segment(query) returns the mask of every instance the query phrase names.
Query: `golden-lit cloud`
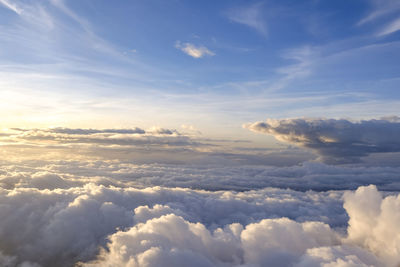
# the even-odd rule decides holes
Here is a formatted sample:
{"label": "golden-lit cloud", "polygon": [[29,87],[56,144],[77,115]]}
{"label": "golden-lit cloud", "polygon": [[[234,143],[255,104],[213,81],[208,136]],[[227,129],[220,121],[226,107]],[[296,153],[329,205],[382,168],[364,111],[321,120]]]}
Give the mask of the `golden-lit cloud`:
{"label": "golden-lit cloud", "polygon": [[177,41],[175,45],[176,48],[181,50],[182,51],[186,54],[194,58],[201,58],[205,56],[213,56],[216,54],[207,48],[204,46],[197,46],[193,44],[189,43],[182,43],[179,41]]}

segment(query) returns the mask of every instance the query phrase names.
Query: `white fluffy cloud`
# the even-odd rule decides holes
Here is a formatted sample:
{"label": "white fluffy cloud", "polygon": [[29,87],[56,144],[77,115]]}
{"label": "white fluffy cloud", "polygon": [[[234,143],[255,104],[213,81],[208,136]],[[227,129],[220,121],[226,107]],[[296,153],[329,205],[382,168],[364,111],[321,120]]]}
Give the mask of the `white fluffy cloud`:
{"label": "white fluffy cloud", "polygon": [[291,143],[311,149],[317,152],[325,162],[334,163],[340,163],[359,162],[361,157],[374,153],[400,152],[400,144],[398,136],[400,135],[400,121],[398,117],[393,117],[389,119],[371,120],[363,120],[358,122],[354,122],[343,119],[339,120],[333,119],[283,119],[281,120],[269,119],[265,122],[258,122],[250,124],[246,124],[245,127],[253,131],[272,135],[278,140]]}
{"label": "white fluffy cloud", "polygon": [[[69,266],[80,261],[80,265],[97,266],[156,266],[162,262],[164,266],[184,266],[189,262],[203,266],[262,266],[266,265],[293,266],[352,266],[364,264],[368,266],[394,266],[399,263],[400,247],[398,220],[400,212],[400,197],[394,195],[382,196],[374,186],[362,187],[354,192],[344,192],[344,210],[342,199],[343,191],[315,192],[311,191],[303,192],[271,188],[243,192],[225,191],[214,192],[198,190],[158,187],[142,189],[98,186],[93,184],[86,185],[67,189],[41,190],[29,188],[0,189],[0,263],[16,266]],[[349,220],[348,235],[344,231]]]}
{"label": "white fluffy cloud", "polygon": [[[243,225],[273,216],[286,217],[301,220],[308,220],[312,219],[329,220],[329,213],[323,211],[334,210],[338,211],[335,218],[341,218],[341,222],[336,222],[333,218],[332,223],[337,225],[345,222],[344,210],[340,209],[340,194],[331,194],[303,193],[291,191],[274,189],[240,193],[226,191],[218,192],[195,191],[187,189],[175,189],[157,188],[140,190],[132,188],[108,188],[101,186],[88,185],[67,189],[46,190],[40,191],[29,188],[24,188],[9,190],[2,189],[0,193],[0,217],[5,219],[0,220],[0,249],[6,255],[16,258],[15,262],[20,263],[26,261],[37,262],[45,266],[68,266],[75,261],[85,261],[94,257],[97,252],[98,246],[104,245],[106,236],[115,232],[117,227],[123,229],[139,223],[168,214],[173,214],[184,217],[187,221],[198,222],[210,228],[214,228],[235,222],[239,222]],[[325,205],[314,206],[314,198]],[[304,208],[298,211],[298,205]]]}
{"label": "white fluffy cloud", "polygon": [[197,46],[193,44],[189,43],[182,43],[178,41],[177,41],[175,45],[175,47],[183,52],[188,55],[194,58],[201,58],[205,56],[213,56],[216,54],[207,48],[204,46]]}
{"label": "white fluffy cloud", "polygon": [[[194,164],[141,164],[126,160],[93,159],[83,154],[84,146],[95,147],[105,144],[109,146],[130,146],[120,140],[136,140],[136,148],[165,145],[170,158],[171,146],[191,146],[192,139],[172,130],[155,128],[142,132],[137,129],[126,130],[122,129],[109,130],[55,128],[47,130],[18,130],[2,136],[3,140],[20,139],[14,150],[20,154],[25,152],[23,142],[52,147],[44,149],[50,159],[31,159],[42,154],[33,150],[28,160],[0,160],[0,265],[9,267],[90,266],[187,266],[269,266],[397,266],[400,262],[400,228],[396,225],[400,218],[400,197],[393,192],[381,193],[376,189],[400,191],[399,166],[334,165],[312,162],[282,167],[257,165],[223,166],[218,161],[205,163],[200,160]],[[63,150],[75,141],[80,145],[67,148],[82,158],[72,160],[56,160],[55,151]],[[376,186],[357,187],[377,182]],[[141,158],[146,156],[145,150],[140,150]],[[212,158],[217,158],[211,153],[207,154]],[[339,191],[348,189],[357,191]]]}
{"label": "white fluffy cloud", "polygon": [[[391,236],[385,236],[381,239],[389,241],[389,245],[382,244],[376,239],[372,240],[370,245],[353,242],[352,238],[352,227],[358,227],[350,224],[348,237],[344,237],[326,224],[314,221],[298,222],[286,218],[264,219],[258,222],[245,225],[235,223],[229,224],[211,231],[202,224],[189,222],[182,217],[172,213],[153,218],[143,223],[138,224],[124,231],[119,231],[110,236],[107,250],[102,250],[98,259],[83,266],[157,266],[161,265],[166,266],[291,266],[303,267],[320,266],[397,266],[400,261],[399,257],[400,253],[395,249],[400,243],[397,237],[399,231],[398,227],[391,227],[391,223],[378,217],[393,210],[385,206],[384,202],[396,197],[391,196],[375,203],[382,209],[377,215],[379,223],[384,225]],[[358,219],[360,225],[369,223],[372,218],[367,215],[363,218],[351,217],[355,213],[365,213],[368,203],[364,200],[370,195],[376,195],[381,197],[374,186],[360,188],[354,193],[346,193],[345,206],[353,206],[349,211],[350,221]],[[363,232],[363,238],[373,238],[376,225],[371,227],[356,229]],[[395,203],[400,204],[400,200],[398,196]]]}
{"label": "white fluffy cloud", "polygon": [[317,222],[298,223],[285,218],[275,219],[266,219],[254,224],[250,224],[245,227],[237,223],[228,225],[223,228],[219,228],[211,232],[202,223],[191,223],[176,215],[170,214],[150,220],[143,224],[139,224],[123,232],[118,232],[110,236],[110,241],[107,252],[103,250],[102,260],[95,262],[95,266],[161,266],[216,266],[237,266],[244,264],[251,266],[288,266],[295,262],[310,247],[316,247],[328,245],[338,242],[334,232],[327,225]]}
{"label": "white fluffy cloud", "polygon": [[394,196],[389,196],[383,199],[381,195],[376,190],[375,186],[363,187],[358,189],[353,193],[346,193],[344,207],[350,216],[347,242],[360,245],[367,248],[375,254],[384,259],[391,266],[397,266],[400,262],[400,227],[399,223],[400,219],[400,195]]}
{"label": "white fluffy cloud", "polygon": [[300,262],[296,263],[296,267],[362,267],[381,266],[385,266],[384,263],[371,253],[362,248],[350,245],[342,245],[338,246],[324,247],[319,247],[308,249],[304,255],[300,258]]}

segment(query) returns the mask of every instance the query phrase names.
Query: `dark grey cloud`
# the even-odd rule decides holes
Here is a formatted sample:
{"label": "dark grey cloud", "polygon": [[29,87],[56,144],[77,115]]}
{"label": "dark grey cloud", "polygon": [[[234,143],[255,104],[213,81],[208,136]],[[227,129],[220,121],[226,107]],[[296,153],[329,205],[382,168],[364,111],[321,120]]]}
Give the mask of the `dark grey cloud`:
{"label": "dark grey cloud", "polygon": [[377,120],[363,120],[356,122],[343,119],[309,119],[305,118],[293,119],[283,119],[279,120],[269,119],[265,122],[259,122],[248,124],[244,126],[252,131],[269,134],[282,141],[311,149],[320,155],[322,160],[329,163],[349,163],[360,162],[362,158],[374,153],[400,152],[400,122],[399,117],[390,117]]}
{"label": "dark grey cloud", "polygon": [[149,133],[163,135],[171,135],[176,134],[174,135],[179,135],[179,132],[176,130],[167,129],[163,128],[154,128],[147,131]]}
{"label": "dark grey cloud", "polygon": [[47,128],[41,129],[33,128],[35,129],[13,128],[9,130],[20,132],[26,132],[39,133],[37,132],[48,133],[62,134],[71,135],[86,135],[107,134],[137,134],[160,135],[181,135],[177,130],[173,129],[169,129],[154,127],[150,129],[146,130],[142,129],[138,127],[121,129],[94,129],[88,128],[90,129],[74,128],[56,127],[54,128]]}
{"label": "dark grey cloud", "polygon": [[110,133],[129,134],[143,134],[147,133],[143,129],[136,127],[132,129],[84,129],[74,128],[76,129],[58,127],[57,128],[47,129],[46,131],[54,133],[71,134],[75,134],[84,135],[102,133]]}

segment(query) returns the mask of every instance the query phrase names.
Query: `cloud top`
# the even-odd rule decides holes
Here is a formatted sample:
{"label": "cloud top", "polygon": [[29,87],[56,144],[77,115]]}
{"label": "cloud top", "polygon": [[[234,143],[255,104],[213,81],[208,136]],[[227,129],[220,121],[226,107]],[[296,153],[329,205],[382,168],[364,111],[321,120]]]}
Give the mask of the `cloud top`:
{"label": "cloud top", "polygon": [[343,119],[319,119],[309,118],[287,119],[267,119],[266,122],[257,122],[244,125],[244,127],[253,131],[272,135],[278,140],[290,143],[311,149],[318,153],[321,157],[323,161],[330,163],[344,163],[359,162],[361,158],[373,153],[396,152],[400,152],[400,123],[397,117],[391,117],[390,119],[366,120],[355,122]]}
{"label": "cloud top", "polygon": [[[337,192],[318,193],[310,191],[300,192],[270,188],[245,192],[218,191],[214,192],[185,189],[171,189],[159,187],[140,189],[97,186],[91,183],[81,187],[52,190],[39,190],[31,188],[0,189],[0,216],[5,219],[0,221],[0,263],[7,266],[72,266],[80,261],[80,266],[283,266],[396,266],[399,262],[400,230],[398,226],[400,197],[393,194],[385,197],[374,186],[362,187],[353,192]],[[339,219],[341,227],[345,227],[348,218],[338,206],[343,203],[349,217],[349,225],[346,234],[330,222]]]}
{"label": "cloud top", "polygon": [[[398,187],[398,168],[384,168],[360,167],[352,169],[347,166],[330,166],[320,163],[283,168],[249,167],[208,168],[204,166],[162,165],[137,165],[116,160],[104,161],[43,161],[7,162],[3,160],[0,164],[0,219],[0,251],[0,266],[52,266],[217,266],[295,266],[299,267],[336,266],[395,266],[399,265],[400,245],[398,221],[400,214],[400,197],[392,192],[379,193],[376,186],[363,186],[354,191],[334,191],[318,192],[310,190],[298,191],[268,187],[280,184],[286,188],[301,184],[331,187],[340,184],[354,188],[355,184],[377,181],[391,191]],[[389,171],[393,172],[391,178],[381,179],[379,175],[390,176]]]}

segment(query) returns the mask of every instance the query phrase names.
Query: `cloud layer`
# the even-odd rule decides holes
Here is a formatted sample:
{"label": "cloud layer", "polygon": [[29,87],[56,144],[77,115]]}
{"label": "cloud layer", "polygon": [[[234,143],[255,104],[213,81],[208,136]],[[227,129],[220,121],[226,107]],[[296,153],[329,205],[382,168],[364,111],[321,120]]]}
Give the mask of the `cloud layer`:
{"label": "cloud layer", "polygon": [[4,157],[9,159],[13,158],[18,160],[25,159],[44,159],[48,160],[59,159],[65,160],[79,157],[85,159],[92,158],[106,160],[117,160],[144,163],[218,164],[233,165],[241,164],[272,165],[286,166],[296,164],[314,157],[312,154],[293,149],[288,150],[272,149],[254,150],[251,146],[248,150],[242,149],[244,145],[251,144],[251,141],[246,140],[205,138],[197,131],[193,131],[193,128],[183,130],[187,132],[178,132],[177,130],[154,127],[145,130],[137,127],[124,129],[97,129],[63,128],[52,128],[33,129],[19,128],[4,129],[0,134],[0,143],[3,148],[0,152]]}
{"label": "cloud layer", "polygon": [[[47,128],[39,129],[30,129],[18,128],[4,129],[0,133],[1,155],[9,160],[36,159],[53,160],[88,159],[115,160],[145,164],[176,164],[233,166],[242,165],[292,166],[315,160],[318,154],[325,163],[355,163],[365,166],[390,166],[399,167],[400,153],[400,144],[396,138],[399,132],[400,124],[396,116],[379,120],[363,121],[356,123],[344,120],[317,120],[313,119],[271,120],[267,123],[259,122],[244,126],[254,131],[273,134],[278,139],[298,145],[299,147],[282,145],[270,149],[267,142],[263,145],[248,140],[232,139],[221,139],[203,138],[199,132],[180,132],[176,130],[153,127],[145,130],[140,128],[114,129]],[[310,149],[301,149],[305,147]]]}
{"label": "cloud layer", "polygon": [[[200,142],[196,140],[190,135],[181,133],[175,130],[153,127],[146,130],[137,127],[128,129],[91,129],[57,128],[31,129],[13,128],[9,129],[0,136],[0,141],[7,150],[6,154],[9,159],[14,156],[20,159],[26,157],[30,157],[34,154],[36,154],[35,158],[44,157],[51,154],[51,158],[67,158],[76,156],[87,157],[99,157],[118,158],[123,155],[128,156],[131,154],[135,157],[139,157],[145,159],[151,155],[155,162],[160,158],[168,159],[163,155],[167,153],[180,152],[195,153],[199,147],[206,147],[211,145],[204,142]],[[180,157],[180,155],[176,155],[171,161]]]}
{"label": "cloud layer", "polygon": [[[157,128],[147,129],[83,129],[54,128],[50,129],[12,129],[1,135],[3,154],[10,155],[6,150],[14,145],[19,159],[0,160],[0,262],[1,266],[36,267],[61,266],[210,266],[397,266],[400,262],[400,229],[397,225],[400,218],[400,199],[399,166],[335,165],[313,162],[284,166],[244,165],[224,165],[221,159],[258,155],[211,152],[206,142],[173,130]],[[139,149],[140,157],[146,157],[146,151],[163,151],[171,158],[175,151],[183,151],[205,149],[201,154],[210,158],[206,163],[199,157],[190,164],[143,164],[130,160],[125,160],[87,156],[83,151],[93,148],[93,155],[98,154],[102,145],[108,153],[117,147],[122,154]],[[398,118],[387,118],[371,125],[382,123],[388,132],[397,122]],[[78,155],[71,161],[64,154],[57,155],[55,151],[68,149]],[[38,147],[37,154],[33,149],[27,160],[21,159],[26,147]],[[372,139],[382,147],[390,135]],[[39,157],[46,151],[47,159]],[[292,154],[300,149],[291,149]],[[388,192],[381,193],[377,188]]]}
{"label": "cloud layer", "polygon": [[253,131],[273,135],[276,139],[311,149],[318,153],[321,157],[323,161],[331,163],[344,163],[359,162],[361,158],[373,153],[400,152],[400,142],[398,136],[400,136],[400,121],[398,117],[391,117],[393,118],[374,120],[363,120],[358,122],[354,122],[343,119],[339,120],[333,119],[285,119],[279,120],[269,119],[265,122],[257,122],[243,126]]}
{"label": "cloud layer", "polygon": [[400,191],[399,172],[399,167],[374,167],[339,165],[328,165],[320,163],[306,163],[299,165],[283,167],[267,166],[231,166],[209,165],[200,164],[196,165],[170,164],[136,164],[129,162],[119,162],[115,160],[69,160],[57,161],[28,160],[17,162],[0,162],[0,186],[7,189],[11,189],[16,187],[46,189],[67,188],[82,186],[88,183],[107,186],[144,188],[150,186],[177,187],[208,190],[212,191],[223,190],[243,191],[268,187],[287,188],[299,191],[313,190],[317,191],[338,190],[353,190],[362,185],[376,184],[379,189],[387,191]]}
{"label": "cloud layer", "polygon": [[[398,221],[400,201],[400,196],[392,195],[384,197],[377,190],[375,186],[361,187],[354,192],[344,192],[344,210],[342,206],[343,191],[320,193],[310,191],[304,192],[269,188],[244,192],[221,191],[215,192],[157,187],[144,189],[109,187],[88,184],[84,186],[67,189],[41,190],[30,188],[0,189],[0,216],[0,263],[16,266],[70,266],[78,262],[84,266],[158,266],[162,262],[164,266],[184,266],[190,263],[200,266],[263,266],[268,265],[291,266],[319,266],[325,265],[346,266],[394,266],[399,263],[400,245]],[[343,231],[349,218],[347,233]]]}

